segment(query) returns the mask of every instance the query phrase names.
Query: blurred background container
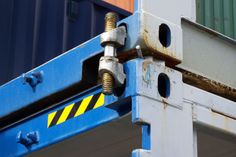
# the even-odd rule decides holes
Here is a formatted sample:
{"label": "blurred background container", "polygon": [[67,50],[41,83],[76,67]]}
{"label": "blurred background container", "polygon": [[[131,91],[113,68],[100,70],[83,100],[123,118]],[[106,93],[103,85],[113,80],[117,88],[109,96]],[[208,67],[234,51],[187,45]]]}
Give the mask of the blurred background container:
{"label": "blurred background container", "polygon": [[236,39],[236,0],[196,0],[197,12],[197,22],[208,27],[224,34],[232,38]]}

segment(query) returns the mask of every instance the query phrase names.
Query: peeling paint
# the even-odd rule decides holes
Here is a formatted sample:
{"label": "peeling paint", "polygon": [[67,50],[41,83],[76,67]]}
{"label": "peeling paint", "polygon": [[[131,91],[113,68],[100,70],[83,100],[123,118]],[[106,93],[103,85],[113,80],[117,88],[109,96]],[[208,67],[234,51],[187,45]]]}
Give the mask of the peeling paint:
{"label": "peeling paint", "polygon": [[151,72],[151,68],[150,64],[153,62],[149,61],[144,61],[143,64],[143,71],[142,76],[143,74],[142,78],[143,80],[146,84],[146,86],[151,88],[152,87]]}

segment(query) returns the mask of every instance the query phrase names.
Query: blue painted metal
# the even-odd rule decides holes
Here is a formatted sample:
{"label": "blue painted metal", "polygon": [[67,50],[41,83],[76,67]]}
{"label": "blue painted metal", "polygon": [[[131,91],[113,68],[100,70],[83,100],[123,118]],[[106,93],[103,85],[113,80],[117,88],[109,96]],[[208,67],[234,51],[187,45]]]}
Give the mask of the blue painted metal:
{"label": "blue painted metal", "polygon": [[[54,59],[46,64],[43,65],[24,75],[19,77],[12,81],[0,87],[0,104],[7,104],[1,106],[0,118],[4,116],[20,109],[26,106],[52,94],[60,91],[72,85],[81,81],[82,77],[82,69],[83,61],[99,53],[104,49],[100,46],[100,42],[99,37],[93,39],[89,42],[82,45],[57,58]],[[37,72],[43,72],[43,82],[38,85],[34,91],[32,88],[29,84],[24,84],[24,76]],[[11,98],[14,97],[14,99]]]}
{"label": "blue painted metal", "polygon": [[[66,89],[80,82],[82,78],[82,66],[85,61],[90,58],[102,52],[104,50],[100,45],[100,36],[97,36],[89,41],[75,48],[43,65],[23,75],[0,87],[0,104],[6,104],[0,106],[0,118],[8,115],[18,110],[28,106],[53,94],[57,93]],[[139,40],[140,32],[139,33],[140,24],[139,17],[140,15],[137,11],[135,14],[121,21],[119,24],[125,23],[127,27],[128,35],[125,47],[120,51],[127,51],[135,48],[136,44]],[[34,91],[29,84],[25,84],[23,76],[28,75],[32,73],[37,73],[39,72],[43,72],[43,82],[37,85]]]}
{"label": "blue painted metal", "polygon": [[33,144],[37,144],[39,141],[39,135],[38,131],[28,132],[30,133],[28,133],[24,136],[21,131],[19,131],[16,138],[16,142],[19,143],[23,145],[28,149],[30,149]]}
{"label": "blue painted metal", "polygon": [[[91,94],[102,92],[99,88],[89,93],[83,94],[78,97],[72,99],[72,100],[64,102],[60,105],[31,118],[9,128],[0,132],[0,145],[7,145],[11,146],[0,150],[0,156],[4,157],[19,156],[23,155],[32,151],[34,151],[47,146],[65,139],[77,134],[93,128],[115,119],[119,117],[120,113],[116,110],[105,107],[101,107],[86,113],[81,116],[77,118],[73,118],[62,124],[55,126],[51,128],[47,128],[47,118],[48,114],[52,112],[62,108],[68,105],[72,102],[78,101],[82,99]],[[38,144],[32,144],[31,147],[27,147],[17,142],[17,135],[21,132],[25,134],[34,131],[38,131],[40,138]],[[106,104],[109,104],[112,98],[108,98],[110,99],[105,101]]]}
{"label": "blue painted metal", "polygon": [[146,150],[150,150],[151,148],[151,136],[150,132],[151,134],[151,129],[150,125],[146,124],[147,125],[143,125],[142,128],[142,148]]}
{"label": "blue painted metal", "polygon": [[[136,70],[140,70],[140,64],[142,64],[143,59],[135,59],[137,60],[132,60],[125,64],[125,71],[127,75],[126,86],[124,94],[120,97],[110,96],[105,96],[105,106],[95,109],[75,118],[73,118],[59,125],[49,128],[47,128],[47,118],[48,114],[59,110],[72,103],[79,101],[88,96],[101,92],[101,87],[99,86],[79,94],[79,95],[72,98],[40,113],[23,121],[1,131],[0,134],[0,145],[7,145],[11,146],[0,150],[0,156],[4,157],[7,156],[19,156],[24,155],[28,153],[42,148],[63,140],[91,129],[95,127],[111,121],[118,118],[131,111],[131,97],[137,96],[137,92],[139,89],[137,82],[132,80],[139,74]],[[40,138],[37,137],[38,142],[33,142],[32,144],[32,139],[29,139],[29,136],[23,138],[19,137],[19,132],[24,135],[28,133],[36,132]],[[145,125],[142,130],[148,137],[148,129]],[[132,102],[132,107],[134,111],[136,103],[135,102]],[[148,140],[146,140],[144,146],[145,148],[148,147]],[[20,138],[20,143],[18,143]],[[30,144],[30,147],[27,146]]]}
{"label": "blue painted metal", "polygon": [[[95,87],[63,102],[59,104],[51,106],[51,108],[46,109],[11,125],[0,131],[0,145],[10,145],[6,149],[0,150],[0,156],[20,156],[58,142],[91,129],[95,127],[111,121],[118,118],[131,110],[135,111],[136,103],[132,97],[136,97],[140,91],[139,82],[133,79],[140,75],[139,71],[142,63],[142,59],[135,59],[124,64],[124,69],[127,76],[126,81],[126,87],[123,95],[119,97],[111,96],[106,96],[105,101],[105,106],[95,109],[76,118],[71,119],[66,122],[48,129],[47,126],[47,120],[48,114],[61,109],[70,104],[78,101],[88,96],[89,95],[101,92],[100,87]],[[100,36],[97,36],[89,41],[71,50],[66,53],[31,71],[0,87],[0,104],[5,104],[0,106],[0,119],[33,104],[38,101],[57,93],[63,91],[72,86],[81,82],[82,78],[82,66],[86,60],[103,52],[103,49],[100,45]],[[128,51],[134,49],[139,41],[140,34],[139,30],[140,26],[140,13],[135,11],[135,14],[119,22],[119,24],[126,23],[128,34],[125,47],[120,51]],[[150,141],[148,132],[148,128],[144,125],[143,130],[144,138],[143,147],[148,148],[150,147]],[[38,81],[33,74],[39,74],[40,72],[43,81]],[[40,135],[34,137],[30,136],[32,132],[36,132]],[[136,113],[132,112],[133,122],[135,122]],[[27,77],[30,81],[25,83]],[[132,103],[132,108],[130,107]]]}

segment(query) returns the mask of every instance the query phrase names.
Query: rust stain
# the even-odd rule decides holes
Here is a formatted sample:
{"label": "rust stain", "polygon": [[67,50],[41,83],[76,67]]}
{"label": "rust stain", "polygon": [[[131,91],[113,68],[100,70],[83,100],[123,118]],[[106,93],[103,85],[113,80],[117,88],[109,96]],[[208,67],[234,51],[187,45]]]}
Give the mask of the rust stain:
{"label": "rust stain", "polygon": [[231,119],[232,120],[236,120],[236,117],[233,117],[225,114],[221,112],[217,111],[213,109],[212,108],[212,113],[224,116],[225,117],[229,119],[227,120]]}
{"label": "rust stain", "polygon": [[149,60],[145,60],[143,63],[143,70],[146,71],[148,65],[152,63],[153,62]]}
{"label": "rust stain", "polygon": [[230,131],[231,129],[230,128],[230,124],[229,126],[231,120],[235,121],[236,119],[233,117],[229,116],[217,111],[213,110],[212,110],[211,114],[214,122],[218,120],[216,117],[218,116],[222,116],[223,118],[223,126],[225,127],[223,127],[226,131]]}
{"label": "rust stain", "polygon": [[[182,61],[177,58],[176,59],[176,54],[175,52],[171,52],[168,48],[162,47],[163,48],[158,48],[156,43],[149,39],[150,31],[149,33],[147,29],[144,29],[143,35],[143,39],[140,39],[143,41],[140,41],[143,54],[143,56],[151,56],[156,59],[165,61],[166,65],[170,67],[173,67],[181,62]],[[118,57],[120,61],[120,62],[124,62],[128,60],[133,59],[138,57],[136,49],[134,49],[127,51],[118,53]]]}
{"label": "rust stain", "polygon": [[143,35],[145,44],[152,49],[158,50],[157,51],[165,54],[174,58],[178,58],[177,57],[175,52],[172,52],[167,48],[163,46],[161,48],[157,46],[157,42],[156,44],[154,40],[151,39],[153,38],[149,37],[154,35],[152,34],[150,34],[148,30],[145,28],[144,29]]}
{"label": "rust stain", "polygon": [[144,29],[145,34],[146,33],[149,33],[147,29]]}
{"label": "rust stain", "polygon": [[183,82],[194,86],[207,91],[223,97],[229,99],[233,101],[236,101],[236,89],[233,88],[225,85],[216,81],[212,80],[202,76],[185,70],[175,67],[175,69],[181,72],[182,72],[183,78]]}
{"label": "rust stain", "polygon": [[[177,59],[173,59],[173,58],[167,55],[165,55],[162,53],[156,51],[156,50],[148,48],[142,47],[143,56],[151,56],[156,59],[158,60],[162,60],[165,61],[166,65],[169,67],[173,67],[181,62],[181,61]],[[136,49],[134,49],[127,51],[119,52],[117,57],[118,57],[120,62],[123,63],[129,60],[133,59],[138,58],[137,51]]]}
{"label": "rust stain", "polygon": [[163,104],[165,110],[167,108],[168,104],[165,98],[161,98],[163,99],[161,100]]}
{"label": "rust stain", "polygon": [[164,60],[168,63],[166,64],[173,66],[180,63],[181,62],[177,57],[175,52],[172,52],[167,48],[163,46],[161,48],[157,46],[157,42],[156,44],[152,39],[151,41],[150,35],[151,35],[148,31],[148,30],[144,28],[143,37],[143,42],[145,46],[145,48],[148,52],[148,53],[152,55],[153,57],[158,58],[162,60]]}

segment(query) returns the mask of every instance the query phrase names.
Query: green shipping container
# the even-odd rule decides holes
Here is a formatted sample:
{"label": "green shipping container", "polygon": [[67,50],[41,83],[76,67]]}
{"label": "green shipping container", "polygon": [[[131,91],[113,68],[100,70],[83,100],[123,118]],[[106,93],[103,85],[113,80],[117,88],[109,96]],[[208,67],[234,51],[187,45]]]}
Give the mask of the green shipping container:
{"label": "green shipping container", "polygon": [[236,39],[236,0],[196,0],[197,12],[197,22],[208,27],[224,34],[232,38]]}

